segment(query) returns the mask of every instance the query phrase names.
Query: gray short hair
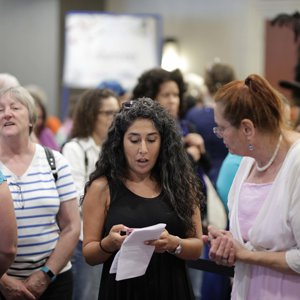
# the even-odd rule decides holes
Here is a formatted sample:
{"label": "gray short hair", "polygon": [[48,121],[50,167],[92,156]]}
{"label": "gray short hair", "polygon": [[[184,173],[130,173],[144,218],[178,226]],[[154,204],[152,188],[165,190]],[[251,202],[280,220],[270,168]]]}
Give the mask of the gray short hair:
{"label": "gray short hair", "polygon": [[0,89],[5,88],[13,87],[18,86],[20,86],[20,84],[17,78],[14,76],[8,73],[0,73]]}
{"label": "gray short hair", "polygon": [[[4,95],[8,95],[12,97],[17,101],[18,101],[24,105],[27,109],[29,114],[29,120],[33,127],[36,122],[37,118],[35,103],[33,98],[30,94],[24,87],[20,86],[18,86],[14,87],[4,88],[0,90],[0,98],[4,96]],[[30,132],[30,134],[32,129],[31,127]]]}

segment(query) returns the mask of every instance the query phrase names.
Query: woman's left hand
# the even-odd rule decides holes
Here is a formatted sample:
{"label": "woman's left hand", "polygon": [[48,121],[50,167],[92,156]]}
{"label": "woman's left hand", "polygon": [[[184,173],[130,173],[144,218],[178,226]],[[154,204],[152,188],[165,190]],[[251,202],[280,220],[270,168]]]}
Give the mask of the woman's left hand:
{"label": "woman's left hand", "polygon": [[236,244],[234,239],[229,231],[215,229],[213,226],[209,226],[208,229],[209,232],[208,239],[203,239],[210,242],[209,258],[214,261],[219,265],[232,266],[234,265],[236,258]]}

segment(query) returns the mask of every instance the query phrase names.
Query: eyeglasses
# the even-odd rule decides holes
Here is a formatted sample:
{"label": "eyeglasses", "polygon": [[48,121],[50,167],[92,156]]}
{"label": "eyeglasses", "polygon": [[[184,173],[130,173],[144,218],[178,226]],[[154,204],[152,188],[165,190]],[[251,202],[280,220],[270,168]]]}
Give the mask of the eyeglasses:
{"label": "eyeglasses", "polygon": [[114,116],[119,112],[117,111],[111,110],[103,111],[105,110],[101,111],[100,109],[99,114],[103,114],[108,117],[112,117]]}
{"label": "eyeglasses", "polygon": [[224,131],[233,125],[228,125],[227,127],[223,127],[217,126],[218,127],[213,127],[213,131],[215,135],[219,138],[223,138]]}
{"label": "eyeglasses", "polygon": [[25,206],[25,201],[23,195],[21,186],[17,183],[13,183],[14,186],[16,186],[18,195],[19,197],[18,201],[17,199],[16,201],[18,205],[18,207],[21,207],[23,209]]}

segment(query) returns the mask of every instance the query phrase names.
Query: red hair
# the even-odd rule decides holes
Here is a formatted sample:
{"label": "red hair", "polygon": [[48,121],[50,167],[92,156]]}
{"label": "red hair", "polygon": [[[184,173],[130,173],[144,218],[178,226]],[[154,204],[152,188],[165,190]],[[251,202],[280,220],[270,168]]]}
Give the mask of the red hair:
{"label": "red hair", "polygon": [[244,80],[246,81],[236,80],[225,85],[218,90],[215,96],[215,102],[220,104],[224,107],[223,117],[233,125],[238,128],[240,126],[242,119],[250,119],[253,123],[255,127],[262,131],[267,132],[280,131],[284,123],[284,110],[283,103],[277,91],[271,86],[267,80],[260,76],[255,74],[251,74]]}

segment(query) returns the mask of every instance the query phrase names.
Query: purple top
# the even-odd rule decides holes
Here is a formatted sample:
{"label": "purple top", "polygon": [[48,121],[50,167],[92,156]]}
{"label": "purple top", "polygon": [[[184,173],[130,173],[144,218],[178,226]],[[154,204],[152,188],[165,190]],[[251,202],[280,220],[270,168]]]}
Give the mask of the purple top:
{"label": "purple top", "polygon": [[45,127],[41,132],[40,136],[39,137],[39,143],[44,146],[46,146],[54,150],[60,151],[60,148],[58,144],[55,139],[55,137],[51,130],[49,128]]}

